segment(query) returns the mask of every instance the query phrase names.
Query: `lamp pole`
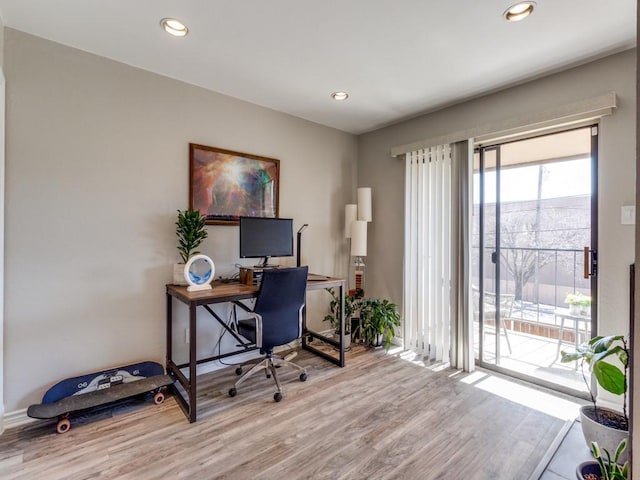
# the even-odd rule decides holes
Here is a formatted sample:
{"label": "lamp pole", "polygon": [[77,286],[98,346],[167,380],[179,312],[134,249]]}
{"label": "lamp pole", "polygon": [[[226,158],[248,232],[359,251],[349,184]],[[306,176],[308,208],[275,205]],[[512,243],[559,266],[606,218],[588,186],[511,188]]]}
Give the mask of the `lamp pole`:
{"label": "lamp pole", "polygon": [[301,266],[301,238],[303,230],[307,227],[309,226],[306,223],[302,225],[302,227],[298,230],[297,235],[297,253],[296,266],[299,267]]}

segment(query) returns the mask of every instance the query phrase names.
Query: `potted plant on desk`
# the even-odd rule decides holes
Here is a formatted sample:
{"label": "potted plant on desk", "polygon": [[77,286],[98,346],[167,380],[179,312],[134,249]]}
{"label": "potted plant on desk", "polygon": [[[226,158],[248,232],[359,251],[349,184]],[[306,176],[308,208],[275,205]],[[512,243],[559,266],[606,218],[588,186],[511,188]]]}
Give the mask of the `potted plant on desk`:
{"label": "potted plant on desk", "polygon": [[[595,442],[603,448],[610,452],[616,451],[618,446],[623,440],[628,438],[629,422],[627,411],[627,403],[629,351],[628,345],[624,336],[619,335],[603,337],[598,336],[579,346],[575,352],[561,352],[563,364],[574,361],[580,361],[583,378],[590,394],[592,404],[580,408],[581,423],[584,437],[588,446]],[[598,406],[596,402],[597,391],[592,391],[591,384],[584,372],[584,363],[588,364],[590,372],[597,379],[597,384],[604,390],[613,394],[623,396],[623,409],[622,413],[606,408]],[[604,360],[610,357],[618,360],[623,369]],[[625,451],[619,461],[625,462],[629,456]]]}
{"label": "potted plant on desk", "polygon": [[186,210],[184,211],[178,210],[178,216],[176,224],[176,232],[178,240],[178,249],[183,263],[178,263],[174,264],[173,275],[173,283],[179,285],[185,285],[187,284],[184,278],[184,266],[191,256],[201,253],[196,250],[208,235],[208,233],[205,228],[205,222],[206,218],[200,214],[199,210]]}

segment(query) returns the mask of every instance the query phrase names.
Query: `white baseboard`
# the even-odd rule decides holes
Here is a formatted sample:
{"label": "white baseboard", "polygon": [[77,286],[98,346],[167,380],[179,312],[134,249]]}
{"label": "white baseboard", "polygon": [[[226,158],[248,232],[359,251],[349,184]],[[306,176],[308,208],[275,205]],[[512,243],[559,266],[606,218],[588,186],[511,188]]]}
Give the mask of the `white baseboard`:
{"label": "white baseboard", "polygon": [[[199,375],[227,368],[231,365],[244,363],[261,357],[257,351],[253,351],[242,354],[236,355],[222,361],[229,364],[224,364],[217,360],[196,366],[196,374]],[[180,370],[188,376],[188,367],[185,367]]]}
{"label": "white baseboard", "polygon": [[[229,358],[224,364],[219,361],[212,361],[205,364],[198,365],[196,371],[197,375],[208,373],[222,369],[227,368],[232,365],[245,363],[262,357],[258,350],[254,350],[243,354],[239,354]],[[294,341],[286,345],[273,349],[276,353],[298,347],[301,342],[298,340],[294,340]],[[188,375],[188,367],[181,369],[184,374]]]}
{"label": "white baseboard", "polygon": [[37,420],[27,416],[27,408],[10,412],[5,414],[2,419],[4,425],[4,429],[6,430],[27,424]]}

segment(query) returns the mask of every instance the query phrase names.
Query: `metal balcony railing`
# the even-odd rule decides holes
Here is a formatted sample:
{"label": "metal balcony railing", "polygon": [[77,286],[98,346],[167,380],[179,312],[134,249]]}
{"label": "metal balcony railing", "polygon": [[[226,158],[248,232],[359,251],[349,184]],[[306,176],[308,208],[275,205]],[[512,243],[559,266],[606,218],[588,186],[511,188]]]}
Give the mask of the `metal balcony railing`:
{"label": "metal balcony railing", "polygon": [[[501,246],[499,255],[500,269],[500,294],[515,294],[515,299],[511,318],[550,325],[555,325],[554,309],[567,306],[564,301],[567,293],[580,292],[590,296],[590,280],[582,278],[583,264],[583,251],[578,249],[505,247]],[[484,263],[484,288],[486,292],[497,292],[495,264],[491,260],[492,254],[496,251],[495,247],[485,247]],[[479,285],[479,246],[473,247],[472,281],[475,285]]]}

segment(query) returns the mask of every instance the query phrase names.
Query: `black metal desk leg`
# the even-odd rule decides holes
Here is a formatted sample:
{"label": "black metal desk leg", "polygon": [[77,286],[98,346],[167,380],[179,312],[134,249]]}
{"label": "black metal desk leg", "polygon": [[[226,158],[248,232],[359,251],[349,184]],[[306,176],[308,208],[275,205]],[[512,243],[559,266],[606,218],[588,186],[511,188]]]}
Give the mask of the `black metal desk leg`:
{"label": "black metal desk leg", "polygon": [[190,423],[196,422],[197,407],[196,402],[197,390],[196,386],[197,380],[196,370],[197,366],[196,347],[196,340],[197,336],[196,325],[196,305],[192,302],[189,306],[189,337],[190,341],[189,354],[189,419]]}
{"label": "black metal desk leg", "polygon": [[346,332],[345,327],[345,308],[344,287],[344,283],[341,283],[339,287],[340,309],[340,340],[339,355],[340,367],[345,367],[345,336]]}
{"label": "black metal desk leg", "polygon": [[166,295],[166,361],[166,365],[167,373],[169,366],[169,362],[172,358],[172,296],[168,293]]}

